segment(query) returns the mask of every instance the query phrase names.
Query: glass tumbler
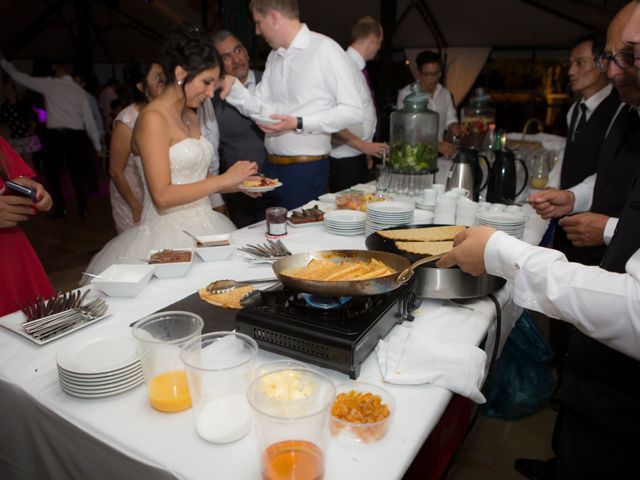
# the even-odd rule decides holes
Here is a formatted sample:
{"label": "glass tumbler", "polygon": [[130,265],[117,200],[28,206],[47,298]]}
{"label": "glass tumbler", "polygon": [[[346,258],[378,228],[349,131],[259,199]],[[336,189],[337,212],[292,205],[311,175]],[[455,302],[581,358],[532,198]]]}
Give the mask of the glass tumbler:
{"label": "glass tumbler", "polygon": [[246,392],[249,385],[254,378],[255,368],[255,359],[258,349],[257,343],[250,337],[240,333],[223,331],[203,335],[196,337],[182,347],[180,357],[186,368],[189,387],[191,395],[196,431],[203,439],[212,443],[221,444],[236,441],[248,433],[253,423],[253,413],[247,401]]}
{"label": "glass tumbler", "polygon": [[311,369],[294,366],[290,368],[270,371],[256,378],[248,388],[247,397],[256,414],[256,436],[261,454],[261,470],[263,480],[290,480],[323,479],[325,464],[324,450],[328,434],[327,422],[330,408],[335,398],[335,387],[327,377]]}
{"label": "glass tumbler", "polygon": [[201,334],[204,323],[201,317],[190,312],[168,311],[153,314],[138,321],[134,324],[132,332],[135,339],[143,370],[150,404],[155,409],[164,412],[177,412],[191,407],[191,399],[185,370],[180,358],[180,348],[186,343]]}
{"label": "glass tumbler", "polygon": [[267,228],[267,237],[276,238],[287,234],[287,209],[283,207],[271,207],[266,209],[265,215]]}

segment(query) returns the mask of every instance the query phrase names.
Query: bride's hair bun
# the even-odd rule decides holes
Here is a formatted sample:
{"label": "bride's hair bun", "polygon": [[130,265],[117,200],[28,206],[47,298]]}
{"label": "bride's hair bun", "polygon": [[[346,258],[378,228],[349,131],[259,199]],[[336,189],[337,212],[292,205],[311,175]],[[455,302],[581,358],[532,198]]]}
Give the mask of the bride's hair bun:
{"label": "bride's hair bun", "polygon": [[163,47],[163,68],[165,72],[167,84],[175,82],[175,70],[177,66],[181,66],[188,74],[183,84],[189,83],[196,75],[205,70],[216,67],[221,65],[218,55],[211,42],[198,27],[188,22],[184,22],[174,28],[166,40]]}

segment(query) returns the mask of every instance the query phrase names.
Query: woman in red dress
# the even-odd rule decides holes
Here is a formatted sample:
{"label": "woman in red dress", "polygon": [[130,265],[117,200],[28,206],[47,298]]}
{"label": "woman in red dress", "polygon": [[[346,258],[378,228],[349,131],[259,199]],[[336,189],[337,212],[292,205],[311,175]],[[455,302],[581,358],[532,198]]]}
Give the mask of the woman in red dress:
{"label": "woman in red dress", "polygon": [[[1,136],[0,139],[0,316],[16,311],[39,296],[49,298],[54,292],[40,261],[24,233],[17,225],[28,219],[39,211],[48,211],[52,205],[51,197],[42,185],[32,179],[36,174]],[[5,187],[5,180],[11,180],[22,185],[36,190],[38,200],[34,201]]]}

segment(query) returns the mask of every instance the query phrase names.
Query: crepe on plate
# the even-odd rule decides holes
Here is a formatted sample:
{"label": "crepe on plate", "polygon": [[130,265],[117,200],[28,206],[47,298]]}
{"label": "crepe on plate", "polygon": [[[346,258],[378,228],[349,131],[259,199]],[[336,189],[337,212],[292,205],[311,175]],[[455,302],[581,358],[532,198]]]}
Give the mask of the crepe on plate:
{"label": "crepe on plate", "polygon": [[215,294],[209,292],[204,288],[199,289],[198,292],[201,299],[214,305],[224,308],[233,308],[238,309],[242,308],[240,301],[245,295],[254,290],[254,286],[249,285],[245,286],[239,287],[226,292]]}

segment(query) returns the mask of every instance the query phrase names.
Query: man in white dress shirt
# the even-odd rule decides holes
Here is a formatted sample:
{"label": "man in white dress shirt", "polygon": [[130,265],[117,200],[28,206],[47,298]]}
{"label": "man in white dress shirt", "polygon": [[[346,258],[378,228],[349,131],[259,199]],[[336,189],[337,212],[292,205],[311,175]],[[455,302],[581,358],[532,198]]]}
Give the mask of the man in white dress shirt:
{"label": "man in white dress shirt", "polygon": [[279,178],[284,185],[267,194],[268,203],[292,209],[311,201],[327,191],[329,175],[328,155],[331,150],[331,134],[363,121],[363,109],[358,90],[358,72],[353,67],[350,59],[335,41],[323,35],[310,31],[306,25],[300,22],[297,0],[252,0],[250,6],[258,35],[262,35],[273,49],[268,57],[263,77],[253,94],[232,76],[226,76],[222,83],[221,96],[245,114],[255,118],[270,117],[256,122],[266,134],[265,143],[269,158],[264,170],[266,175]]}
{"label": "man in white dress shirt", "polygon": [[[445,138],[445,132],[451,135],[460,135],[460,127],[456,110],[452,100],[451,94],[439,81],[442,76],[443,68],[441,57],[437,53],[426,50],[416,56],[416,65],[418,72],[418,82],[422,90],[428,92],[431,96],[428,103],[428,108],[435,111],[439,114],[438,147],[440,153],[447,156],[451,156],[454,151],[453,145]],[[398,92],[396,109],[402,109],[404,100],[411,92],[411,83]]]}
{"label": "man in white dress shirt", "polygon": [[352,28],[352,42],[346,51],[347,55],[352,59],[355,67],[361,74],[361,80],[358,85],[364,110],[364,121],[334,134],[332,138],[333,148],[330,155],[330,178],[329,187],[331,192],[336,192],[350,187],[356,184],[368,181],[368,171],[373,165],[373,157],[379,157],[388,152],[388,147],[385,143],[372,142],[377,122],[375,105],[366,67],[366,62],[373,59],[377,55],[383,40],[383,30],[381,24],[371,16],[366,16],[359,19]]}
{"label": "man in white dress shirt", "polygon": [[0,54],[0,65],[16,82],[44,95],[47,114],[47,127],[45,145],[46,159],[44,166],[48,189],[54,201],[54,210],[51,216],[58,217],[67,215],[59,177],[64,160],[66,159],[76,197],[76,201],[79,217],[87,217],[87,164],[88,160],[85,156],[85,135],[88,134],[96,151],[101,156],[100,137],[92,113],[87,94],[73,79],[71,66],[63,64],[56,68],[55,77],[33,77],[20,72]]}

